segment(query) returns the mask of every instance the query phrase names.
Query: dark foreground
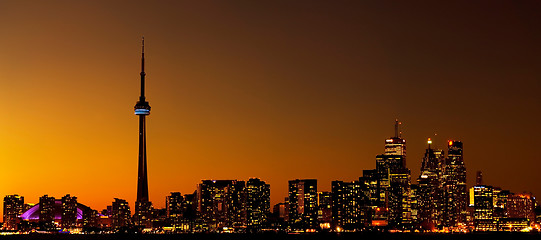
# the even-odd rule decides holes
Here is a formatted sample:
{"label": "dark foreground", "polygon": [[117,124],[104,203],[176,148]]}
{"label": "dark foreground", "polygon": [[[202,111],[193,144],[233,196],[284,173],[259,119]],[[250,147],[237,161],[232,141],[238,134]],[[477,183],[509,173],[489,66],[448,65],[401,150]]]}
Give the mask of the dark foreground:
{"label": "dark foreground", "polygon": [[0,236],[0,239],[11,239],[64,240],[108,240],[119,239],[176,240],[204,240],[208,239],[231,240],[267,240],[317,240],[321,239],[338,240],[351,240],[355,239],[376,240],[440,240],[455,239],[464,240],[468,239],[477,240],[492,240],[507,239],[511,240],[520,239],[541,239],[541,233],[481,233],[459,234],[429,234],[407,233],[341,233],[337,234],[333,233],[297,234],[286,234],[266,233],[264,234],[195,234],[143,235],[115,234],[107,235],[74,235],[52,234],[16,235]]}

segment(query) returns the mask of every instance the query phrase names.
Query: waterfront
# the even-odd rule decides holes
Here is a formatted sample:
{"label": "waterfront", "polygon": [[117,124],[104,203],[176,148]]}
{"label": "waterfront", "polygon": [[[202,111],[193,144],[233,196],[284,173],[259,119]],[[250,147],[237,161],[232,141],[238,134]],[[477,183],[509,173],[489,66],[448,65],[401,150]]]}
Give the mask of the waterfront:
{"label": "waterfront", "polygon": [[30,239],[47,240],[51,239],[60,240],[87,240],[139,239],[174,240],[178,239],[183,240],[217,239],[230,240],[274,239],[297,240],[317,240],[321,239],[338,240],[351,240],[355,239],[378,240],[407,240],[411,239],[424,240],[430,240],[435,239],[442,240],[453,239],[466,240],[473,239],[477,240],[492,239],[540,239],[541,233],[499,233],[480,233],[458,234],[430,234],[408,233],[327,233],[305,234],[281,234],[277,233],[259,234],[165,234],[161,235],[147,234],[107,234],[103,235],[99,234],[79,235],[55,234],[39,234],[17,235],[11,235],[1,236],[2,239]]}

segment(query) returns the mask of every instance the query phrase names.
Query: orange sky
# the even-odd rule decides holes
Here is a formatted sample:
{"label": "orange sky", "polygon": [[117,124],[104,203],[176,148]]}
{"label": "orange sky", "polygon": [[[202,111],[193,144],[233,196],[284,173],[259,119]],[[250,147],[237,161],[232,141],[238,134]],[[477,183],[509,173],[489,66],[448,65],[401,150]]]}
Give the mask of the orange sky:
{"label": "orange sky", "polygon": [[165,197],[171,190],[191,194],[202,179],[246,179],[256,176],[271,184],[272,204],[282,201],[287,192],[287,181],[296,178],[318,178],[319,190],[330,190],[331,180],[353,180],[361,176],[362,170],[375,168],[375,156],[382,153],[384,140],[392,135],[394,119],[399,118],[403,123],[404,137],[407,141],[407,164],[412,170],[412,180],[417,178],[427,136],[443,147],[447,139],[463,140],[469,186],[478,170],[484,171],[485,183],[519,192],[524,191],[541,192],[539,168],[541,89],[540,2],[501,3],[485,2],[442,5],[381,2],[351,3],[301,1],[287,2],[240,1],[236,2],[130,1],[0,1],[0,99],[4,107],[0,123],[0,195],[21,194],[27,202],[37,202],[40,195],[48,194],[59,198],[68,193],[77,196],[80,202],[100,210],[110,204],[115,197],[127,199],[132,205],[136,198],[138,121],[132,109],[139,96],[140,38],[146,36],[147,98],[153,108],[147,124],[149,183],[150,197],[156,207],[164,207]]}

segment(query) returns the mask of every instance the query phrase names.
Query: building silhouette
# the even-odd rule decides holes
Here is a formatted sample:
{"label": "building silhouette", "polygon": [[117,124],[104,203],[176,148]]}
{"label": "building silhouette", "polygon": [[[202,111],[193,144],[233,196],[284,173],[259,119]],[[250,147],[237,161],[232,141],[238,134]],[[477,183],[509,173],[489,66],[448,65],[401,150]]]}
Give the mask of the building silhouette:
{"label": "building silhouette", "polygon": [[[383,209],[387,211],[386,222],[389,226],[402,228],[412,224],[410,198],[411,172],[406,166],[406,140],[401,138],[401,133],[399,129],[400,122],[396,119],[395,124],[395,136],[385,140],[385,154],[376,156],[376,167],[378,182],[377,193],[378,197],[377,209],[379,208],[378,218],[385,221],[384,213]],[[380,220],[378,223],[382,223]]]}
{"label": "building silhouette", "polygon": [[349,182],[339,181],[332,181],[331,186],[332,212],[332,229],[356,230],[361,228],[364,222],[366,210],[365,208],[368,198],[365,197],[362,184],[358,181]]}
{"label": "building silhouette", "polygon": [[466,219],[467,211],[466,207],[467,203],[466,172],[466,168],[463,159],[463,144],[459,141],[452,141],[448,141],[448,155],[445,162],[445,167],[443,180],[444,182],[444,214],[443,218],[444,220],[443,225],[446,227],[457,227],[460,223],[464,223]]}
{"label": "building silhouette", "polygon": [[112,219],[111,224],[113,229],[118,230],[125,228],[127,228],[131,226],[131,213],[129,205],[127,201],[123,199],[115,198],[113,203],[112,204],[111,213],[111,217]]}
{"label": "building silhouette", "polygon": [[134,107],[135,114],[139,116],[139,144],[138,167],[137,199],[136,200],[135,207],[134,222],[136,226],[147,227],[151,226],[150,218],[152,213],[152,204],[149,200],[148,187],[147,164],[146,139],[146,116],[150,114],[150,110],[151,108],[145,97],[145,74],[144,41],[143,37],[142,44],[141,71],[140,75],[141,79],[141,91],[139,100]]}
{"label": "building silhouette", "polygon": [[18,225],[20,222],[19,216],[23,214],[24,209],[25,205],[23,196],[15,195],[8,195],[4,197],[3,206],[3,225],[5,229],[12,230],[18,230]]}
{"label": "building silhouette", "polygon": [[263,181],[257,178],[250,178],[246,183],[246,187],[245,191],[246,195],[246,202],[245,206],[246,210],[246,225],[248,230],[256,232],[262,228],[268,226],[268,220],[270,216],[270,185]]}
{"label": "building silhouette", "polygon": [[78,208],[77,197],[73,196],[70,196],[70,194],[68,194],[61,198],[62,208],[61,223],[62,228],[73,228],[77,226],[77,215],[78,211],[77,210]]}
{"label": "building silhouette", "polygon": [[428,146],[423,157],[420,174],[417,180],[417,191],[415,195],[417,198],[416,207],[417,213],[416,220],[417,224],[421,225],[425,230],[430,230],[441,229],[443,218],[443,171],[445,158],[443,150],[435,149],[431,147],[433,141],[429,138],[427,142]]}
{"label": "building silhouette", "polygon": [[55,216],[56,200],[54,197],[50,197],[47,195],[45,195],[39,198],[39,222],[43,230],[53,230],[56,228],[55,223]]}
{"label": "building silhouette", "polygon": [[199,227],[205,230],[209,230],[214,231],[226,228],[231,229],[240,228],[244,226],[246,222],[245,195],[245,181],[229,180],[202,180],[197,189],[198,212],[204,225]]}
{"label": "building silhouette", "polygon": [[318,218],[317,218],[319,225],[320,228],[325,229],[330,228],[332,223],[332,208],[333,204],[332,197],[332,192],[324,191],[322,192],[318,192]]}
{"label": "building silhouette", "polygon": [[317,226],[317,218],[318,214],[317,209],[317,179],[297,179],[295,180],[290,180],[288,187],[289,218],[289,224],[292,229],[315,229]]}

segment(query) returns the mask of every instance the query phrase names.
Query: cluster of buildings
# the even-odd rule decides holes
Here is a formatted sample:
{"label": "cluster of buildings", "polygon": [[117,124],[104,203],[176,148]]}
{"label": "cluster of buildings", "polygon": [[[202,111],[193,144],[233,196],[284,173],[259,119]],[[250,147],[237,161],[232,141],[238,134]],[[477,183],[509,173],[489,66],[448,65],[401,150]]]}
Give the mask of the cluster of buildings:
{"label": "cluster of buildings", "polygon": [[343,181],[333,181],[329,192],[318,192],[317,179],[299,179],[288,181],[288,197],[271,208],[270,199],[270,185],[260,179],[252,178],[247,181],[231,180],[203,180],[192,194],[173,192],[166,198],[166,208],[155,209],[148,196],[146,137],[146,118],[151,108],[145,97],[144,44],[143,40],[141,68],[141,94],[134,108],[135,113],[139,118],[139,143],[137,196],[133,215],[127,200],[115,198],[111,205],[99,212],[78,202],[77,197],[68,195],[59,199],[46,195],[42,196],[37,204],[24,203],[24,197],[17,195],[4,196],[3,229],[13,231],[124,232],[128,231],[175,232],[239,232],[284,231],[291,232],[388,230],[393,231],[522,231],[539,230],[541,215],[535,199],[531,193],[516,194],[493,186],[483,185],[482,174],[478,173],[477,184],[468,190],[466,184],[466,170],[463,157],[463,144],[459,141],[448,141],[446,155],[444,150],[433,148],[430,138],[423,158],[420,176],[412,181],[411,171],[406,167],[406,143],[399,130],[399,122],[395,121],[395,135],[385,141],[385,150],[383,154],[376,156],[376,169],[364,170],[358,180],[349,182]]}
{"label": "cluster of buildings", "polygon": [[410,169],[406,168],[406,141],[400,135],[397,121],[395,136],[385,140],[385,150],[383,154],[376,156],[376,169],[362,171],[363,175],[354,181],[331,181],[331,191],[318,191],[317,179],[297,179],[288,181],[288,195],[283,202],[270,206],[270,185],[263,180],[252,178],[246,181],[234,180],[202,180],[193,193],[183,195],[173,191],[166,199],[166,208],[154,209],[148,200],[136,202],[133,215],[127,201],[116,197],[112,205],[99,212],[78,202],[76,197],[67,195],[59,199],[46,195],[41,197],[38,204],[26,204],[23,196],[9,195],[4,198],[4,230],[79,231],[114,232],[123,231],[186,232],[239,232],[284,231],[306,232],[325,231],[370,231],[377,230],[447,232],[492,231],[524,231],[539,230],[541,212],[532,193],[515,193],[495,187],[483,184],[482,173],[478,171],[476,185],[468,190],[466,186],[466,170],[463,158],[463,144],[459,141],[448,141],[446,151],[434,148],[430,139],[422,161],[420,175],[412,181]]}

